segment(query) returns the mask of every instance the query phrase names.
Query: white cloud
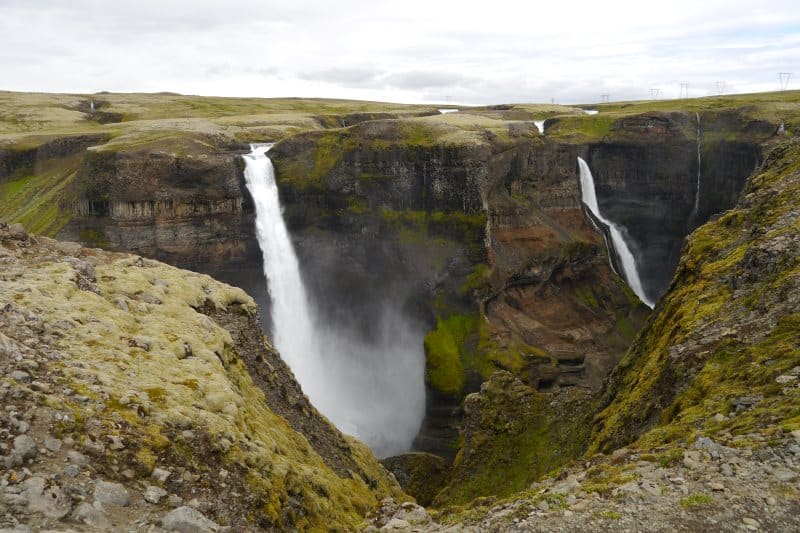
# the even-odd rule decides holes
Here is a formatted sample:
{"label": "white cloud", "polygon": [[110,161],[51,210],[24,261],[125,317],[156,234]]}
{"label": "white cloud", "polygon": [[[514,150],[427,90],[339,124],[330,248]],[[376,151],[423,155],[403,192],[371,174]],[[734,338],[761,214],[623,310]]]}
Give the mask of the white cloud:
{"label": "white cloud", "polygon": [[614,99],[647,98],[651,87],[662,87],[662,97],[677,96],[680,81],[690,82],[692,96],[715,93],[717,81],[725,81],[727,90],[746,91],[777,87],[777,71],[800,71],[800,14],[792,1],[774,0],[755,1],[581,2],[571,0],[543,3],[496,0],[492,2],[409,0],[403,2],[342,0],[338,2],[176,1],[120,1],[74,0],[70,3],[30,0],[0,0],[0,89],[56,91],[174,91],[183,93],[259,96],[321,96],[409,101],[455,101],[474,104],[522,101],[595,102],[606,92]]}

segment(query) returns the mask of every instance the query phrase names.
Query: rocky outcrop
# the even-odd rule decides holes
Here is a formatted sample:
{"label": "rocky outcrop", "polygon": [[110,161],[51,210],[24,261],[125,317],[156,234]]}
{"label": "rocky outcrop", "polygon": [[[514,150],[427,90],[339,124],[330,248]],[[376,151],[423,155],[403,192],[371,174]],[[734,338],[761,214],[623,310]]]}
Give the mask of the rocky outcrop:
{"label": "rocky outcrop", "polygon": [[235,153],[226,153],[202,138],[181,141],[191,144],[191,150],[103,149],[88,151],[75,179],[72,221],[58,236],[82,241],[92,245],[138,253],[184,267],[206,272],[225,269],[237,264],[257,263],[259,256],[257,244],[254,239],[252,207],[244,193],[243,177]]}
{"label": "rocky outcrop", "polygon": [[[0,507],[0,527],[28,526],[33,529],[126,529],[144,526],[197,530],[215,530],[356,528],[368,510],[384,497],[405,498],[397,484],[363,444],[343,436],[307,402],[292,375],[262,334],[253,300],[242,291],[200,275],[134,256],[111,253],[27,234],[21,226],[0,226],[0,379],[0,400],[5,407],[0,416]],[[258,370],[254,379],[247,369]]]}

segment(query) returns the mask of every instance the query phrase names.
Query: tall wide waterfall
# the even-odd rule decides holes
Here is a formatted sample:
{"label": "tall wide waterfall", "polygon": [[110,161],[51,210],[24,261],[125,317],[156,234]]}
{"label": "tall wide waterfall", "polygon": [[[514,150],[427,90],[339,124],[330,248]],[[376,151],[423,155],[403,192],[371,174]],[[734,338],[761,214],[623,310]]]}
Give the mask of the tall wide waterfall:
{"label": "tall wide waterfall", "polygon": [[611,248],[608,253],[615,253],[619,260],[619,265],[622,270],[622,275],[630,287],[643,303],[653,309],[654,303],[646,295],[641,281],[633,254],[623,235],[623,228],[603,216],[600,211],[597,199],[593,177],[589,166],[582,158],[578,157],[582,201],[597,219],[608,227],[611,240]]}
{"label": "tall wide waterfall", "polygon": [[353,434],[367,443],[379,455],[388,455],[409,450],[423,418],[425,401],[424,382],[424,357],[422,351],[422,335],[406,325],[397,313],[387,310],[386,316],[374,318],[376,331],[386,332],[379,341],[368,342],[349,333],[328,327],[315,318],[314,308],[304,287],[298,260],[282,215],[273,165],[266,154],[271,145],[252,145],[250,154],[244,155],[246,184],[255,204],[257,238],[263,254],[263,264],[270,297],[274,343],[314,405],[345,433]]}

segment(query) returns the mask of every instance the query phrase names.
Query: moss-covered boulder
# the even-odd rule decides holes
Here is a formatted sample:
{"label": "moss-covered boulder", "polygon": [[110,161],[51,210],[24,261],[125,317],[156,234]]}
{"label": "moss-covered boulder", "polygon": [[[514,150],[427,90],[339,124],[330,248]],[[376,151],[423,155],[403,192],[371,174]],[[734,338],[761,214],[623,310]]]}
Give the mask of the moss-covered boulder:
{"label": "moss-covered boulder", "polygon": [[[28,235],[19,226],[0,225],[0,357],[0,397],[25,414],[32,442],[54,450],[25,466],[36,476],[57,476],[68,458],[83,457],[80,469],[60,480],[54,490],[70,492],[105,479],[125,484],[133,502],[131,512],[109,516],[115,529],[125,529],[136,520],[156,521],[167,509],[144,502],[139,494],[155,483],[183,502],[195,499],[207,517],[235,529],[350,529],[359,524],[368,510],[385,496],[405,498],[398,485],[363,444],[342,435],[312,407],[259,328],[255,303],[242,290],[141,257],[110,253]],[[64,513],[63,520],[80,522],[86,517],[77,510],[75,514]],[[12,468],[18,466],[13,454],[3,460]],[[40,524],[35,512],[30,525]],[[255,380],[248,367],[257,370]]]}

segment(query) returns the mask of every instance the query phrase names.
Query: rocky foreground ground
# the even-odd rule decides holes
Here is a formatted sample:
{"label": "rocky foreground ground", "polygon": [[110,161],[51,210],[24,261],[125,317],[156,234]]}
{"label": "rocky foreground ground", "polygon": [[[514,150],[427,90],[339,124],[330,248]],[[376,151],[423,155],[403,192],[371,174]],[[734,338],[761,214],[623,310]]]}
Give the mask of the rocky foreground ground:
{"label": "rocky foreground ground", "polygon": [[[528,491],[509,500],[477,499],[471,507],[443,513],[434,520],[423,508],[410,503],[398,504],[388,498],[370,517],[369,531],[543,531],[727,531],[800,531],[800,430],[769,443],[756,434],[737,439],[732,437],[724,443],[701,437],[688,449],[674,448],[655,454],[640,454],[622,448],[610,456],[600,456],[562,471],[558,477],[533,484]],[[785,378],[787,383],[798,386],[799,366]],[[758,443],[752,448],[741,448],[741,443]]]}

